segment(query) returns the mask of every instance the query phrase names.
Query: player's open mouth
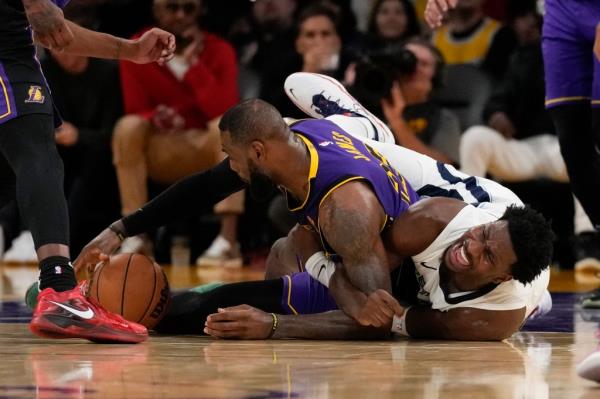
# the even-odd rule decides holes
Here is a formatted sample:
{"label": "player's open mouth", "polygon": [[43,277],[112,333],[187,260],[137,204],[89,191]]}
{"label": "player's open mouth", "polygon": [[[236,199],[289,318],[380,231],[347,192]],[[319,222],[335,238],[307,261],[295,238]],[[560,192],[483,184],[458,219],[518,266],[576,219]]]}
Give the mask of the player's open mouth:
{"label": "player's open mouth", "polygon": [[467,241],[462,241],[455,244],[451,249],[449,254],[449,258],[451,265],[452,269],[456,271],[464,270],[470,267],[471,263],[468,256],[465,245]]}

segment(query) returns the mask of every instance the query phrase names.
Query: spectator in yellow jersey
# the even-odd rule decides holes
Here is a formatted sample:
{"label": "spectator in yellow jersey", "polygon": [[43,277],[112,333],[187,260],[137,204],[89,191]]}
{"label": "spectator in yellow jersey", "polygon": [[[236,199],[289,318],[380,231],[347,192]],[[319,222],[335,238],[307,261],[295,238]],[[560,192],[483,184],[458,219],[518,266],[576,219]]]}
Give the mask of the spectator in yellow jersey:
{"label": "spectator in yellow jersey", "polygon": [[501,79],[507,67],[510,55],[516,46],[517,42],[514,32],[509,28],[497,21],[485,16],[483,9],[484,0],[458,0],[456,7],[448,12],[447,23],[435,31],[432,38],[432,42],[442,53],[447,64],[471,64],[480,66],[495,79]]}

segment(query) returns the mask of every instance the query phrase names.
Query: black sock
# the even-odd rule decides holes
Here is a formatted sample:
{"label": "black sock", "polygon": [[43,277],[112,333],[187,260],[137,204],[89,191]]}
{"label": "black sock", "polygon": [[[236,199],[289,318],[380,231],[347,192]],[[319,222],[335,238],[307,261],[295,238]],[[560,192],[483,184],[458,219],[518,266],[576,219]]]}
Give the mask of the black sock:
{"label": "black sock", "polygon": [[44,259],[40,262],[40,268],[39,287],[40,291],[49,287],[58,292],[66,291],[74,288],[77,284],[73,268],[68,258],[59,256],[52,256]]}

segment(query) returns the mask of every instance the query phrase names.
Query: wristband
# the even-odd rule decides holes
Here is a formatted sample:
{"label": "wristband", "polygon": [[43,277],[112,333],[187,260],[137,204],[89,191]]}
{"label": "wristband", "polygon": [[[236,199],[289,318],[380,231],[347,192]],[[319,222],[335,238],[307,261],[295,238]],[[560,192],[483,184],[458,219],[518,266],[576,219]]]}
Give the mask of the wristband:
{"label": "wristband", "polygon": [[122,243],[124,241],[126,237],[125,236],[122,231],[121,231],[111,224],[111,225],[108,226],[108,229],[112,231],[119,239]]}
{"label": "wristband", "polygon": [[273,319],[272,329],[266,339],[270,339],[273,335],[278,326],[278,317],[275,313],[271,313],[271,315]]}
{"label": "wristband", "polygon": [[319,281],[322,284],[328,287],[330,280],[336,269],[335,263],[324,254],[326,253],[319,251],[311,256],[306,262],[305,267],[306,271],[315,279]]}
{"label": "wristband", "polygon": [[406,325],[406,317],[408,312],[410,308],[410,306],[406,308],[403,314],[399,317],[396,315],[393,316],[391,331],[394,333],[405,336],[410,337],[410,335],[407,330]]}

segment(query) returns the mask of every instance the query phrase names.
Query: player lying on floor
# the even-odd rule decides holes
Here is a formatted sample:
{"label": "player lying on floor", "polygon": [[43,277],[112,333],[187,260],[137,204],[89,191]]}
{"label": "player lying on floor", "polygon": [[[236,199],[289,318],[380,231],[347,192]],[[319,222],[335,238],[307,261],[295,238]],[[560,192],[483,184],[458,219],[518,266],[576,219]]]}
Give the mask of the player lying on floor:
{"label": "player lying on floor", "polygon": [[[395,315],[402,315],[394,321],[393,331],[416,338],[480,340],[501,340],[513,334],[537,305],[545,291],[548,280],[547,274],[535,278],[549,258],[535,261],[526,257],[538,255],[537,251],[516,255],[511,239],[532,240],[537,229],[546,236],[547,226],[544,220],[532,210],[519,207],[509,207],[502,219],[490,222],[491,217],[458,200],[445,198],[427,198],[412,205],[396,219],[392,228],[383,234],[388,256],[412,256],[419,277],[417,286],[407,287],[406,280],[416,269],[403,270],[399,290],[400,296],[411,302],[411,306],[394,307]],[[390,336],[390,315],[381,321],[381,328],[363,326],[340,311],[325,285],[305,272],[270,280],[227,284],[205,293],[188,292],[174,296],[170,311],[156,329],[160,332],[192,334],[204,332],[216,337],[252,339],[277,338],[343,339],[381,338]],[[297,255],[304,259],[318,250],[319,243],[313,233],[297,227],[289,237],[303,249]],[[333,288],[336,284],[347,284],[347,280],[338,278],[344,268],[340,268],[329,278],[329,271],[322,273],[319,279]],[[370,295],[367,307],[376,314],[379,304]],[[549,246],[548,241],[527,241],[533,245]],[[473,222],[486,224],[468,228]],[[378,296],[379,300],[386,301],[386,296]]]}
{"label": "player lying on floor", "polygon": [[[489,203],[492,193],[479,186],[477,179],[459,174],[449,166],[416,157],[412,170],[429,161],[429,171],[436,170],[432,177],[454,186],[451,190],[441,189],[423,182],[424,170],[416,171],[413,180],[421,183],[421,192],[459,197],[470,196],[480,208],[443,198],[429,200],[413,206],[425,211],[402,218],[407,208],[419,198],[403,176],[397,173],[379,149],[349,135],[339,123],[328,120],[306,120],[294,124],[289,128],[274,108],[259,100],[251,100],[232,108],[221,120],[223,145],[232,169],[253,186],[257,182],[271,180],[285,190],[290,207],[301,222],[311,227],[329,253],[336,254],[343,259],[343,266],[332,281],[331,294],[342,310],[362,324],[380,327],[389,324],[393,315],[402,323],[407,314],[391,294],[390,271],[397,267],[401,258],[412,256],[417,260],[425,295],[428,289],[434,307],[428,311],[409,312],[420,319],[418,324],[431,327],[434,334],[444,338],[467,339],[496,339],[506,337],[516,330],[531,310],[526,307],[532,293],[534,305],[538,303],[547,285],[552,235],[547,223],[532,210],[514,209],[507,211],[505,220],[492,223],[487,227],[470,228],[499,218],[499,207]],[[100,250],[108,254],[118,246],[117,235],[140,233],[134,227],[166,221],[159,218],[162,211],[173,217],[175,213],[168,205],[188,204],[200,187],[198,181],[214,180],[216,171],[227,176],[226,165],[222,165],[210,174],[189,179],[177,185],[135,214],[113,225],[88,245],[76,263],[78,268],[94,263]],[[348,123],[364,119],[361,114],[325,103],[322,97],[319,110],[322,115],[326,105],[338,119],[344,113]],[[224,196],[244,186],[230,175],[219,183]],[[449,331],[452,320],[460,320],[461,325],[482,325],[479,331]],[[507,190],[489,182],[503,199],[510,198]],[[480,310],[476,303],[479,298],[488,295],[483,301],[495,299]],[[380,149],[386,145],[388,153],[400,148],[390,144],[376,143]],[[446,312],[442,304],[462,304],[459,308]],[[316,263],[332,263],[331,259],[318,255]],[[433,332],[415,332],[415,336],[427,336]],[[373,128],[380,121],[367,118]],[[534,285],[524,287],[538,276]],[[217,194],[210,200],[222,198]],[[520,282],[512,281],[513,274]],[[284,247],[293,247],[289,241]]]}

